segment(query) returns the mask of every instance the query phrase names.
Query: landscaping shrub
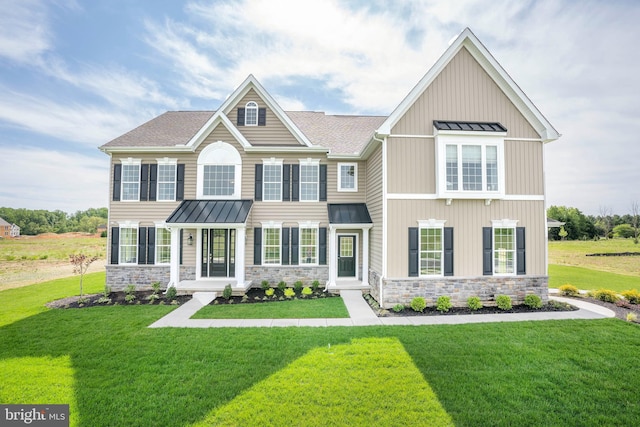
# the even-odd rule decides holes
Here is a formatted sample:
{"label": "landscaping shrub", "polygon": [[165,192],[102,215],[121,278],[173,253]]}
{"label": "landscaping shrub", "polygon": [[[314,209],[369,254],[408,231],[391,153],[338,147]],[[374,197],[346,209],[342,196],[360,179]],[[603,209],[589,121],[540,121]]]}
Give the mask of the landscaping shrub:
{"label": "landscaping shrub", "polygon": [[638,318],[637,314],[633,312],[628,312],[626,316],[626,320],[629,322],[636,322]]}
{"label": "landscaping shrub", "polygon": [[441,312],[448,312],[452,307],[452,305],[451,300],[449,296],[439,296],[437,300],[436,305],[436,309]]}
{"label": "landscaping shrub", "polygon": [[230,284],[229,284],[225,286],[222,296],[227,300],[228,300],[231,298],[232,294],[232,288]]}
{"label": "landscaping shrub", "polygon": [[287,287],[287,285],[285,281],[280,281],[277,286],[279,290],[283,293]]}
{"label": "landscaping shrub", "polygon": [[424,298],[422,297],[416,297],[411,300],[411,304],[410,305],[413,310],[417,312],[423,312],[423,311],[426,307],[426,302]]}
{"label": "landscaping shrub", "polygon": [[313,291],[308,287],[304,287],[301,292],[301,295],[306,297],[313,294]]}
{"label": "landscaping shrub", "polygon": [[397,304],[392,307],[393,311],[397,313],[404,311],[405,308],[404,305],[400,304]]}
{"label": "landscaping shrub", "polygon": [[298,280],[294,284],[294,289],[296,293],[301,293],[302,290],[304,285],[303,286],[303,282]]}
{"label": "landscaping shrub", "polygon": [[474,296],[467,298],[467,306],[470,310],[475,311],[481,309],[483,306],[481,301],[479,297],[475,296]]}
{"label": "landscaping shrub", "polygon": [[501,309],[502,310],[508,310],[512,309],[512,302],[511,298],[507,295],[500,295],[496,297],[496,301],[497,307]]}
{"label": "landscaping shrub", "polygon": [[635,289],[630,290],[622,291],[621,294],[629,303],[634,304],[638,304],[640,301],[640,293]]}
{"label": "landscaping shrub", "polygon": [[314,280],[311,285],[312,289],[314,292],[318,291],[318,290],[320,286],[320,282],[318,280]]}
{"label": "landscaping shrub", "polygon": [[265,296],[270,297],[272,297],[274,295],[275,291],[275,289],[270,287],[269,288],[265,290]]}
{"label": "landscaping shrub", "polygon": [[571,297],[580,295],[579,294],[579,292],[578,288],[570,284],[566,284],[559,287],[559,289],[560,293],[565,296],[571,296]]}
{"label": "landscaping shrub", "polygon": [[172,301],[176,300],[177,296],[177,291],[175,287],[174,286],[170,286],[167,290],[167,291],[165,296],[167,300]]}
{"label": "landscaping shrub", "polygon": [[541,298],[537,295],[533,294],[525,295],[524,304],[527,306],[534,309],[538,309],[542,308],[542,302]]}
{"label": "landscaping shrub", "polygon": [[619,299],[615,291],[610,290],[606,289],[599,289],[594,293],[594,297],[600,301],[614,303]]}
{"label": "landscaping shrub", "polygon": [[295,291],[291,288],[286,288],[284,291],[284,296],[289,299],[293,298],[295,295]]}
{"label": "landscaping shrub", "polygon": [[129,303],[133,303],[136,298],[135,294],[134,293],[136,288],[135,285],[131,284],[127,285],[124,291],[125,293],[125,301]]}
{"label": "landscaping shrub", "polygon": [[261,289],[265,291],[270,288],[270,284],[267,280],[263,280],[261,283]]}

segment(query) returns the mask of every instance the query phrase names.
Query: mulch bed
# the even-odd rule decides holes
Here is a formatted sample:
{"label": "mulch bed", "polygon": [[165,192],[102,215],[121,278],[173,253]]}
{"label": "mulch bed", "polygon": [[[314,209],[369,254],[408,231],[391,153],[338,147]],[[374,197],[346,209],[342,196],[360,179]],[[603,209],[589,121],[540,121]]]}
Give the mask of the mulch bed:
{"label": "mulch bed", "polygon": [[[221,295],[208,305],[237,304],[264,303],[282,301],[287,299],[280,290],[276,289],[273,296],[265,298],[265,291],[258,288],[251,288],[246,291],[245,296],[231,296],[228,300],[222,297]],[[326,298],[339,297],[339,295],[326,292],[321,288],[310,295],[304,296],[296,292],[294,299],[311,299]]]}
{"label": "mulch bed", "polygon": [[630,313],[634,313],[638,316],[638,320],[634,323],[640,323],[640,305],[634,304],[630,304],[622,299],[616,303],[612,303],[601,301],[597,299],[590,297],[584,296],[578,297],[574,297],[562,296],[563,298],[567,298],[574,299],[591,303],[607,308],[611,310],[615,313],[615,317],[619,319],[627,321],[627,315]]}
{"label": "mulch bed", "polygon": [[166,299],[162,292],[159,294],[159,298],[154,300],[148,300],[153,291],[136,291],[134,294],[136,298],[131,302],[126,301],[126,292],[111,292],[109,295],[110,302],[99,302],[100,298],[104,296],[102,293],[98,294],[92,294],[84,295],[85,303],[79,304],[80,296],[74,296],[53,301],[45,305],[50,308],[82,308],[113,305],[163,305],[167,304],[180,305],[188,301],[192,298],[190,295],[180,295],[176,297],[175,302],[170,301]]}

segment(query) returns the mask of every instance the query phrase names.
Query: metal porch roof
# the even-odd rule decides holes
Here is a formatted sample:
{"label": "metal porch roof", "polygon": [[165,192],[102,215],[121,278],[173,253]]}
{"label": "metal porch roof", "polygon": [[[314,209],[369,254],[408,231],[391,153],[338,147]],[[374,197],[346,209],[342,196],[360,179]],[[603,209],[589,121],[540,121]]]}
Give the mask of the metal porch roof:
{"label": "metal porch roof", "polygon": [[166,222],[170,224],[209,224],[213,223],[228,224],[234,224],[245,223],[253,202],[250,200],[185,200],[179,205],[171,215],[167,218]]}
{"label": "metal porch roof", "polygon": [[495,122],[487,123],[489,122],[474,122],[452,121],[444,121],[434,120],[434,126],[439,130],[469,131],[502,132],[507,132],[507,130],[501,123]]}
{"label": "metal porch roof", "polygon": [[348,203],[346,204],[328,204],[328,216],[330,224],[370,224],[372,221],[365,203]]}

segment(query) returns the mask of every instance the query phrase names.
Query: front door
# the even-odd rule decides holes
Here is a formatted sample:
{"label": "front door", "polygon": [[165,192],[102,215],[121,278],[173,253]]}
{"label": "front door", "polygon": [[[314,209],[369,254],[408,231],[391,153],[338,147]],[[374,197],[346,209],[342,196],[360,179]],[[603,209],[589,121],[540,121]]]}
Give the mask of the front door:
{"label": "front door", "polygon": [[352,235],[346,235],[344,236],[338,236],[338,277],[356,277],[356,238]]}
{"label": "front door", "polygon": [[201,277],[235,277],[235,229],[202,229],[202,254]]}

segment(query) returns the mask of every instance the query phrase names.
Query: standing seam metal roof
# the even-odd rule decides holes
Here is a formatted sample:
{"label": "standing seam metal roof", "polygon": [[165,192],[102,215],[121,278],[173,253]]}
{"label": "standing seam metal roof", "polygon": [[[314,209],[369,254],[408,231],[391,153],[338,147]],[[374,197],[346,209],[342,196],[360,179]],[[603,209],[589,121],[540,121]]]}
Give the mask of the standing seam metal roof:
{"label": "standing seam metal roof", "polygon": [[245,223],[253,202],[252,200],[186,200],[181,203],[167,219],[166,222],[170,224],[236,224]]}

